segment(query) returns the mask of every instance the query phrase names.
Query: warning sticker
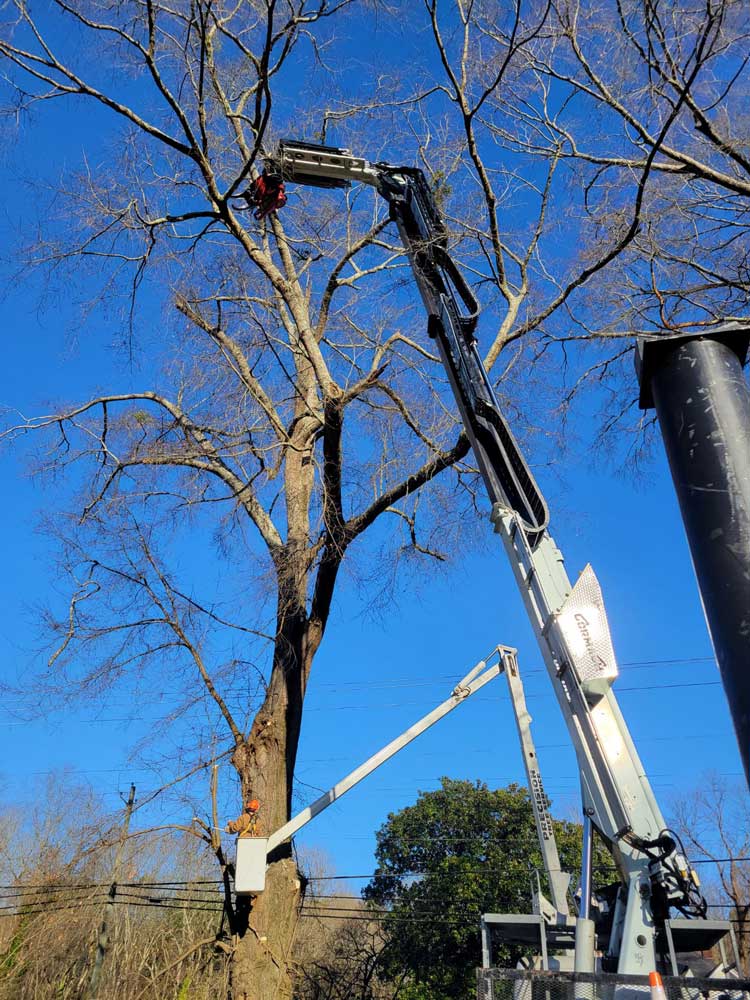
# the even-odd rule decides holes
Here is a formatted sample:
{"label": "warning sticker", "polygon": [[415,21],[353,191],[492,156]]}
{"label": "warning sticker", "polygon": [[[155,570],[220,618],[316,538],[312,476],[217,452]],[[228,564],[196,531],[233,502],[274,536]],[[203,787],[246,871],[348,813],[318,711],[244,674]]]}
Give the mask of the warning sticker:
{"label": "warning sticker", "polygon": [[572,662],[581,682],[585,684],[598,680],[612,680],[617,676],[618,670],[600,586],[591,566],[587,565],[576,583],[557,617],[557,622]]}

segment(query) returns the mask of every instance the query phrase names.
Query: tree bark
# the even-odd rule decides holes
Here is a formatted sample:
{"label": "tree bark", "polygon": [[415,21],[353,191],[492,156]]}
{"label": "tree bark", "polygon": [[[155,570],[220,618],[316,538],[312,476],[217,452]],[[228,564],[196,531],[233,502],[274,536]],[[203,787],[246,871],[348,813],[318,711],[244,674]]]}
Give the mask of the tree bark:
{"label": "tree bark", "polygon": [[302,893],[301,881],[293,858],[287,857],[269,865],[265,891],[251,900],[246,913],[247,922],[244,932],[238,935],[231,961],[231,1000],[292,1000],[292,983],[289,968],[289,960],[294,940]]}
{"label": "tree bark", "polygon": [[[286,822],[291,814],[294,770],[301,727],[304,694],[313,659],[322,639],[325,623],[318,616],[311,622],[305,607],[308,551],[288,545],[277,561],[278,580],[277,632],[272,673],[263,705],[257,714],[247,740],[237,746],[232,759],[240,779],[243,799],[256,798],[260,801],[259,824],[261,835],[268,835]],[[291,1000],[292,990],[289,962],[303,891],[303,880],[291,855],[291,844],[282,844],[270,856],[265,892],[238,902],[235,939],[231,971],[231,1000]]]}

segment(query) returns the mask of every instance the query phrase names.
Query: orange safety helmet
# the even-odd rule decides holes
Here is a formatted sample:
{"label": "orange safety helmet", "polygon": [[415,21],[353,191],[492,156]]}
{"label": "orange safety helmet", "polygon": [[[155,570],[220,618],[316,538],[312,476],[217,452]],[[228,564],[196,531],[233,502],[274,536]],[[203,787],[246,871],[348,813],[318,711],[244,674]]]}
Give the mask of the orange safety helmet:
{"label": "orange safety helmet", "polygon": [[246,807],[249,812],[254,813],[258,811],[260,807],[260,802],[256,799],[251,799],[246,803]]}

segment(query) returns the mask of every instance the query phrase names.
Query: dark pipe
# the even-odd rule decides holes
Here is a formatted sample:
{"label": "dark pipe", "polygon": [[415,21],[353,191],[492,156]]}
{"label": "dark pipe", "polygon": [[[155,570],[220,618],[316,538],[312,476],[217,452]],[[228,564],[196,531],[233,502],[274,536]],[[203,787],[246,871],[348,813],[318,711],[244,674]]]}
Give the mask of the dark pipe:
{"label": "dark pipe", "polygon": [[638,343],[638,367],[641,380],[641,406],[655,406],[682,514],[704,610],[735,728],[746,777],[750,785],[750,390],[742,369],[749,336],[747,330],[688,337],[640,339]]}

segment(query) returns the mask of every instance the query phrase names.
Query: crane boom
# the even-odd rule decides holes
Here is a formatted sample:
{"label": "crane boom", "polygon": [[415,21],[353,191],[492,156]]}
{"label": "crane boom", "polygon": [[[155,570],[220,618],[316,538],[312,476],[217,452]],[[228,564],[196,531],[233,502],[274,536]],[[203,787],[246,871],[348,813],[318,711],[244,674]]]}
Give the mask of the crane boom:
{"label": "crane boom", "polygon": [[590,565],[572,586],[564,567],[562,555],[550,533],[548,507],[503,414],[477,348],[475,332],[479,313],[477,299],[448,251],[448,236],[428,183],[421,170],[368,161],[335,147],[285,141],[268,161],[267,170],[287,182],[342,188],[355,181],[372,185],[387,202],[409,258],[428,317],[428,334],[436,343],[492,506],[492,523],[502,539],[574,747],[580,771],[584,814],[611,851],[621,879],[609,934],[608,957],[619,973],[630,974],[656,968],[656,938],[672,908],[699,918],[706,914],[696,879],[669,832],[611,686],[618,673],[600,586]]}

